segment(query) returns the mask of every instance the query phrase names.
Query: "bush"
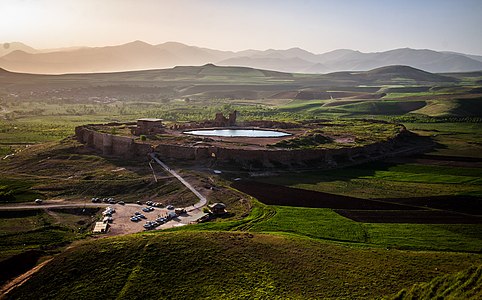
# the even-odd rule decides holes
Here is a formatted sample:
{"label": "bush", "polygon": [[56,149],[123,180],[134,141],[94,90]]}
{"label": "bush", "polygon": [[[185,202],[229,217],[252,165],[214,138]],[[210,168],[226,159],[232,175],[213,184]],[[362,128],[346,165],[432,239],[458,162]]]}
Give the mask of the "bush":
{"label": "bush", "polygon": [[15,196],[13,195],[13,191],[11,190],[6,186],[0,186],[0,201],[10,201],[15,200]]}

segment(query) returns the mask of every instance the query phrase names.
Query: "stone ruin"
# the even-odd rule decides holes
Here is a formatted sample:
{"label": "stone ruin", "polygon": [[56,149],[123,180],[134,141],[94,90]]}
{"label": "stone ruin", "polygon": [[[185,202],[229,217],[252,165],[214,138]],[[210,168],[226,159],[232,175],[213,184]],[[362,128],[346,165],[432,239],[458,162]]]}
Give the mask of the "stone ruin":
{"label": "stone ruin", "polygon": [[200,122],[192,122],[180,124],[175,124],[170,127],[171,129],[178,130],[194,128],[198,128],[221,127],[233,127],[237,125],[236,122],[238,111],[234,111],[229,114],[227,119],[221,112],[216,113],[214,120],[207,120]]}
{"label": "stone ruin", "polygon": [[143,119],[138,119],[137,122],[137,126],[133,129],[133,134],[138,136],[141,135],[149,135],[163,133],[165,132],[164,127],[163,120],[161,119],[149,118],[145,118]]}
{"label": "stone ruin", "polygon": [[230,113],[227,119],[221,112],[216,113],[216,115],[213,124],[214,127],[231,127],[236,125],[237,111],[234,111]]}

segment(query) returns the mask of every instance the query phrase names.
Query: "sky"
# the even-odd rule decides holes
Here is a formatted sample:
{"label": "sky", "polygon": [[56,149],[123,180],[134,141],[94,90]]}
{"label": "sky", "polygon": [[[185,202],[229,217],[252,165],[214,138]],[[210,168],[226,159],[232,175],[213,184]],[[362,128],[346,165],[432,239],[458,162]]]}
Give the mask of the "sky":
{"label": "sky", "polygon": [[175,41],[195,46],[236,51],[250,49],[285,49],[297,47],[316,53],[322,53],[337,49],[351,49],[366,52],[375,52],[408,47],[412,48],[451,51],[482,55],[482,0],[320,0],[76,0],[0,0],[0,43],[18,41],[38,49],[77,46],[98,46],[115,45],[140,40],[153,44]]}

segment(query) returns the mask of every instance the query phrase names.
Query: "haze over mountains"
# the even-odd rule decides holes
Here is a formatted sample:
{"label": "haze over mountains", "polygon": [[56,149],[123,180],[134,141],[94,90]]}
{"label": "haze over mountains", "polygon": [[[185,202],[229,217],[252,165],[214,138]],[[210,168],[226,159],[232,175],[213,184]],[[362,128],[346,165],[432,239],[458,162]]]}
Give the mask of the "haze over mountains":
{"label": "haze over mountains", "polygon": [[434,73],[455,72],[466,72],[482,70],[482,56],[450,52],[439,52],[431,50],[418,50],[407,48],[397,49],[383,52],[367,53],[346,49],[341,49],[321,54],[315,54],[299,48],[293,48],[285,50],[248,50],[236,52],[216,50],[191,46],[175,42],[169,42],[157,45],[153,45],[140,41],[136,41],[129,43],[115,46],[97,47],[75,47],[55,49],[35,49],[20,42],[0,44],[0,68],[16,72],[47,74],[78,73],[108,72],[153,69],[170,68],[175,66],[202,65],[209,63],[224,66],[240,66],[294,73],[326,73],[340,71],[365,71],[380,67],[391,65],[404,65]]}

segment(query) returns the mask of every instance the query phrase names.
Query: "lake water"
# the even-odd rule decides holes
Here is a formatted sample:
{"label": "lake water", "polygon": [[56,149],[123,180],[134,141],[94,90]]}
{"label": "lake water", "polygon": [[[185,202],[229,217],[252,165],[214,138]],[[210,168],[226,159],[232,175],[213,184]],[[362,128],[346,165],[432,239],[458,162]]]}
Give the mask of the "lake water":
{"label": "lake water", "polygon": [[184,132],[186,134],[201,136],[208,136],[231,137],[279,137],[288,136],[292,134],[284,132],[269,130],[244,129],[217,129],[209,130],[196,130]]}

